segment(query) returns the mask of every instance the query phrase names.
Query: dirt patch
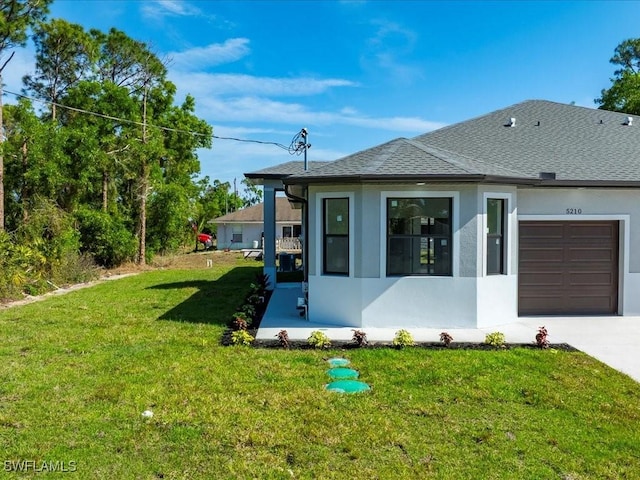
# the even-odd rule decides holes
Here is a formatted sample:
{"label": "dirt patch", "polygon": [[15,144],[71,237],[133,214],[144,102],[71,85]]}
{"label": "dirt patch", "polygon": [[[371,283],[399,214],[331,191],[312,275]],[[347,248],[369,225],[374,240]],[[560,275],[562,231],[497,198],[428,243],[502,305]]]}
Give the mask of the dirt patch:
{"label": "dirt patch", "polygon": [[215,250],[195,252],[191,250],[179,254],[159,257],[155,258],[152,264],[152,268],[177,269],[204,269],[213,266],[227,266],[229,267],[236,266],[241,259],[251,265],[255,264],[255,259],[248,259],[244,260],[241,252],[233,251],[228,252]]}

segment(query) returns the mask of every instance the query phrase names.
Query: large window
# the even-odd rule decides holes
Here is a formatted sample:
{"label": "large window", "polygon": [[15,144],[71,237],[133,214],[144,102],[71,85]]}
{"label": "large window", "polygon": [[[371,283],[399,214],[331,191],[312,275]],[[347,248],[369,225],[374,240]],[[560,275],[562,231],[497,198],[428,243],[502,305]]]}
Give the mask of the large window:
{"label": "large window", "polygon": [[349,198],[325,198],[323,202],[323,273],[330,274],[349,275]]}
{"label": "large window", "polygon": [[387,198],[387,275],[391,276],[408,275],[437,275],[450,276],[452,272],[452,233],[451,210],[452,202],[451,198]]}
{"label": "large window", "polygon": [[505,263],[504,258],[505,254],[504,247],[505,199],[487,198],[487,235],[486,239],[487,247],[487,275],[505,274]]}

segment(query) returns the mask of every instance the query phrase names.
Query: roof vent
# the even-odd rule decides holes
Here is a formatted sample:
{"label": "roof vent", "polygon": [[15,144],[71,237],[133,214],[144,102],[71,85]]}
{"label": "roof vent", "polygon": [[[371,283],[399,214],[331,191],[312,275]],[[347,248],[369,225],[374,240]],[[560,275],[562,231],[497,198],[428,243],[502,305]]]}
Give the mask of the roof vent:
{"label": "roof vent", "polygon": [[516,125],[516,119],[515,117],[511,117],[509,121],[509,127],[515,127]]}
{"label": "roof vent", "polygon": [[633,122],[633,117],[629,116],[624,124],[624,125],[631,126],[632,126]]}
{"label": "roof vent", "polygon": [[554,172],[540,172],[539,174],[539,178],[545,180],[555,180],[556,178],[556,173]]}

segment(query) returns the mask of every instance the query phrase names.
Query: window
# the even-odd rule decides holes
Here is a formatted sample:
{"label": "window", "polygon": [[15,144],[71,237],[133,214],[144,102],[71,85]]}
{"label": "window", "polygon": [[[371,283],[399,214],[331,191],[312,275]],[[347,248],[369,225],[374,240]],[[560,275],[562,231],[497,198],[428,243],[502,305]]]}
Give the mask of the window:
{"label": "window", "polygon": [[487,275],[505,274],[504,249],[505,199],[488,198],[486,207],[487,215],[487,235],[486,239],[487,249]]}
{"label": "window", "polygon": [[301,225],[294,225],[290,226],[283,226],[282,229],[283,234],[283,238],[297,238],[301,236]]}
{"label": "window", "polygon": [[448,276],[452,275],[452,239],[451,216],[452,198],[387,198],[387,275],[391,276],[408,275],[435,275]]}
{"label": "window", "polygon": [[232,242],[235,243],[242,243],[243,239],[242,238],[242,225],[234,225],[232,228]]}
{"label": "window", "polygon": [[349,198],[325,198],[323,202],[323,273],[328,274],[332,274],[349,275]]}

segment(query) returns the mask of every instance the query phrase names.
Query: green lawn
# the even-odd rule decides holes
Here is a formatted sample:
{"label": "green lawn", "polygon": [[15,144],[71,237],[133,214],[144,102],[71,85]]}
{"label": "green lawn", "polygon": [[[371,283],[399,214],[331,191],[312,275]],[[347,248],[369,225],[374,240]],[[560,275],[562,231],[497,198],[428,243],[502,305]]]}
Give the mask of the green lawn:
{"label": "green lawn", "polygon": [[[0,311],[0,449],[4,478],[32,477],[43,464],[76,470],[63,476],[86,479],[292,479],[418,479],[640,479],[640,385],[581,353],[517,349],[503,351],[403,349],[369,349],[334,351],[256,349],[218,345],[226,321],[238,305],[259,268],[239,261],[236,268],[155,271],[101,284],[41,302]],[[347,395],[325,392],[327,356],[345,355],[373,390],[367,394]],[[29,467],[29,473],[7,472],[21,465]],[[145,420],[140,413],[149,408],[155,415]]]}

